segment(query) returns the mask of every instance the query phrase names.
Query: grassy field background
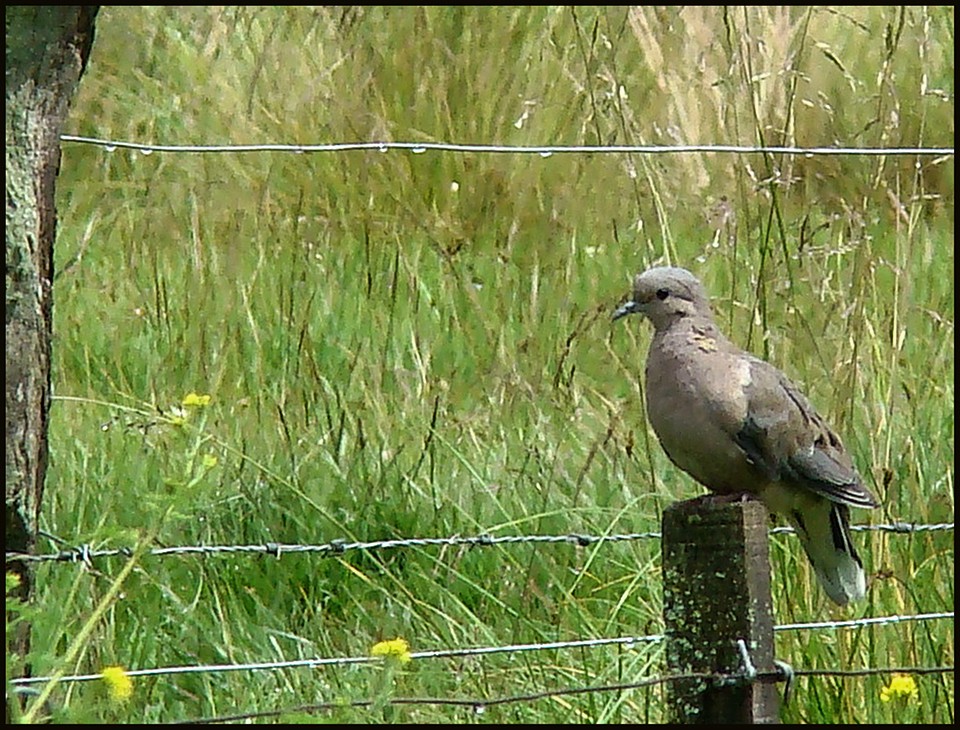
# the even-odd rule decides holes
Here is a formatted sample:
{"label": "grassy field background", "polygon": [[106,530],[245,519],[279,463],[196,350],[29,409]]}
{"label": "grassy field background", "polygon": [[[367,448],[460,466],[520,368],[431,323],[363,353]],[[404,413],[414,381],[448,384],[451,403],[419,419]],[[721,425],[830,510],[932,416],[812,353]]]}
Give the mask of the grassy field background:
{"label": "grassy field background", "polygon": [[[428,152],[149,154],[66,143],[59,184],[51,460],[42,527],[76,545],[126,547],[153,533],[161,545],[295,543],[480,534],[599,534],[657,530],[663,506],[703,491],[667,461],[643,418],[641,378],[649,327],[608,321],[636,272],[665,261],[690,268],[704,280],[730,338],[787,370],[840,432],[882,508],[853,522],[953,522],[954,156],[475,154]],[[953,147],[954,19],[952,9],[696,8],[104,8],[68,132],[105,138],[174,144],[389,141],[525,144],[741,144]],[[402,636],[415,651],[661,632],[660,546],[647,540],[578,548],[562,545],[435,548],[315,555],[143,558],[69,666],[63,657],[126,561],[40,567],[35,608],[34,673],[364,655],[379,641]],[[319,713],[332,722],[652,722],[664,720],[662,689],[599,693],[491,708],[383,707],[388,696],[486,697],[645,679],[665,672],[659,645],[416,661],[392,672],[382,665],[138,678],[127,704],[110,703],[98,683],[61,684],[51,697],[58,721],[165,721],[374,697],[376,706]],[[901,535],[858,533],[871,579],[868,601],[843,611],[829,605],[794,537],[771,539],[778,623],[953,610],[955,564],[952,531]],[[799,669],[953,665],[953,621],[778,634],[776,655]],[[791,722],[954,722],[953,674],[917,675],[919,701],[881,702],[888,676],[802,678],[782,716]],[[191,391],[212,396],[209,406],[176,410]]]}

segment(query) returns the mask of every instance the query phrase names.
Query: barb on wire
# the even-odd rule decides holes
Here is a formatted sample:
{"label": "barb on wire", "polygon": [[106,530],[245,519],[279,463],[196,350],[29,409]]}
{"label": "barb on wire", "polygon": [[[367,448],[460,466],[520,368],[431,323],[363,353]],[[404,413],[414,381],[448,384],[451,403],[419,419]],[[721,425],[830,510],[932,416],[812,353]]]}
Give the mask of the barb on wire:
{"label": "barb on wire", "polygon": [[486,153],[537,154],[545,158],[557,154],[600,154],[604,153],[625,154],[711,153],[825,155],[861,155],[876,156],[899,155],[922,155],[949,156],[954,154],[953,147],[808,147],[693,144],[695,145],[516,145],[376,141],[310,144],[278,143],[236,145],[185,145],[155,144],[68,135],[61,135],[61,141],[99,146],[108,151],[126,149],[149,153],[233,153],[266,152],[309,153],[325,152],[405,150],[416,154],[428,151]]}
{"label": "barb on wire", "polygon": [[[515,535],[495,536],[487,534],[475,536],[455,536],[435,538],[405,538],[364,542],[335,539],[323,544],[284,544],[273,542],[252,545],[174,546],[151,549],[147,555],[156,557],[197,554],[204,555],[249,553],[266,555],[279,558],[283,555],[298,553],[314,553],[337,555],[353,550],[378,550],[438,546],[470,546],[485,547],[497,545],[530,544],[569,544],[582,547],[598,544],[661,538],[661,532],[653,532],[601,535],[590,535],[574,533],[557,535]],[[93,550],[87,544],[76,548],[61,550],[55,553],[35,555],[6,552],[6,562],[55,562],[82,563],[89,566],[94,559],[133,555],[130,548]],[[929,524],[900,523],[856,526],[850,528],[856,531],[883,531],[901,534],[953,530],[955,523]],[[770,534],[793,534],[795,529],[788,527],[770,529]]]}

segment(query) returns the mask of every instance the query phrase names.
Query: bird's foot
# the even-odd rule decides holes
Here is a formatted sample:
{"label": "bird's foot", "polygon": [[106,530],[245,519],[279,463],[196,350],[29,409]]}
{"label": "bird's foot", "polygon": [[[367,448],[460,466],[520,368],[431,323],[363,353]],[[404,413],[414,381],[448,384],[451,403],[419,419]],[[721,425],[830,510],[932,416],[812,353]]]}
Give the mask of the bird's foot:
{"label": "bird's foot", "polygon": [[700,504],[728,504],[758,500],[757,496],[749,492],[738,492],[722,494],[711,493],[692,500]]}

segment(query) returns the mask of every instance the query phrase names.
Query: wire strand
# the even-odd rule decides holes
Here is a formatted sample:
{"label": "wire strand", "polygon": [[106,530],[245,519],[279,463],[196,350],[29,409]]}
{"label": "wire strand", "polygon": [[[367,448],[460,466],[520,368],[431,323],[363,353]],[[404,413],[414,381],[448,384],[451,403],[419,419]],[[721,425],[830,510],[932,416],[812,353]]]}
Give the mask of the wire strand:
{"label": "wire strand", "polygon": [[[316,553],[336,555],[355,550],[381,550],[439,546],[462,546],[485,547],[498,545],[535,544],[570,544],[582,547],[598,544],[661,538],[661,532],[640,532],[623,534],[593,535],[575,533],[548,535],[514,535],[496,536],[485,534],[474,536],[453,536],[434,538],[403,538],[375,541],[351,541],[336,539],[320,544],[287,544],[271,542],[245,545],[201,545],[171,546],[152,549],[145,554],[156,558],[174,555],[256,554],[277,557],[297,553]],[[14,552],[6,552],[6,562],[52,562],[89,564],[96,559],[132,555],[132,549],[128,547],[94,550],[88,544],[73,548],[67,548],[54,553],[31,555]],[[902,534],[954,530],[954,523],[916,524],[898,522],[893,524],[855,525],[850,528],[854,531],[878,531]],[[795,534],[795,530],[789,526],[770,529],[769,534]]]}
{"label": "wire strand", "polygon": [[[483,714],[487,708],[564,696],[568,697],[592,693],[625,691],[644,688],[676,681],[700,679],[718,683],[757,681],[765,683],[781,681],[783,677],[780,672],[757,672],[752,676],[741,674],[724,674],[692,673],[654,677],[635,682],[578,687],[570,687],[489,698],[398,697],[387,700],[386,704],[411,706],[422,705],[464,707],[472,709],[476,714]],[[303,713],[348,707],[355,708],[371,707],[377,700],[363,699],[343,702],[323,702],[282,709],[202,718],[193,720],[176,722],[171,724],[225,722],[272,717],[290,713]],[[894,674],[926,674],[955,672],[954,665],[931,667],[887,667],[856,670],[801,670],[794,672],[798,676],[860,676]]]}
{"label": "wire strand", "polygon": [[126,149],[149,153],[193,153],[198,154],[225,153],[274,152],[301,153],[398,150],[419,153],[428,151],[505,154],[535,154],[546,157],[556,154],[650,154],[707,153],[821,155],[856,155],[879,156],[896,155],[953,156],[954,147],[800,147],[702,144],[680,145],[513,145],[415,142],[389,142],[385,141],[308,144],[283,143],[209,145],[186,145],[156,144],[71,135],[61,135],[61,142],[100,146],[107,151]]}
{"label": "wire strand", "polygon": [[[506,653],[511,654],[579,648],[592,648],[618,645],[629,651],[640,644],[658,643],[664,640],[663,633],[642,636],[603,638],[452,649],[430,650],[410,653],[410,659],[464,658]],[[356,656],[352,657],[337,657],[231,664],[195,665],[126,670],[128,677],[142,677],[146,676],[310,668],[376,663],[381,659],[371,656]],[[809,630],[851,628],[954,618],[954,612],[939,612],[904,616],[900,615],[837,621],[782,625],[774,627],[775,631]],[[19,686],[49,682],[50,676],[15,678],[10,680],[12,685]],[[101,679],[102,674],[84,674],[61,677],[59,682],[81,682]]]}

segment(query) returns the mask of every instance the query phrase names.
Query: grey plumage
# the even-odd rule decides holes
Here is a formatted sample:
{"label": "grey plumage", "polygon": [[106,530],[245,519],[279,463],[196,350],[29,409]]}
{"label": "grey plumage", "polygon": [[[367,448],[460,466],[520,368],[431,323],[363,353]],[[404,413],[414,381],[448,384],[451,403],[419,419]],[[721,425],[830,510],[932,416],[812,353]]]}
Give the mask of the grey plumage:
{"label": "grey plumage", "polygon": [[777,368],[736,347],[717,329],[705,289],[688,270],[660,266],[636,276],[632,299],[614,312],[614,320],[633,313],[644,314],[656,330],[647,356],[645,393],[648,418],[670,460],[712,491],[722,494],[751,493],[793,525],[823,587],[832,600],[841,605],[863,598],[866,590],[865,574],[849,532],[849,507],[874,508],[879,503],[865,487],[843,445],[806,398]]}

